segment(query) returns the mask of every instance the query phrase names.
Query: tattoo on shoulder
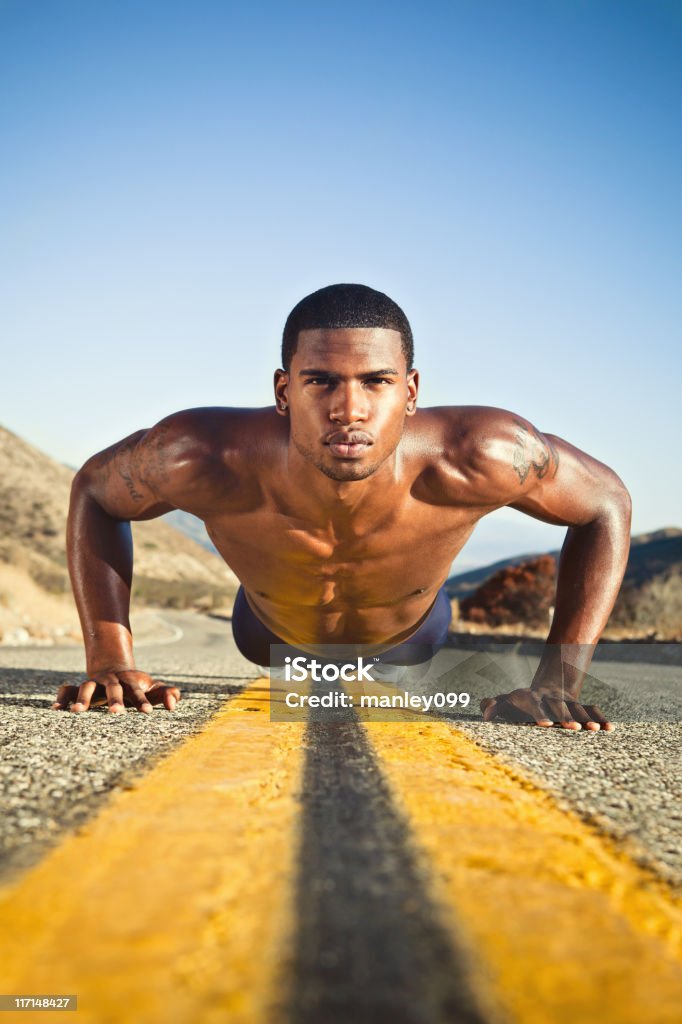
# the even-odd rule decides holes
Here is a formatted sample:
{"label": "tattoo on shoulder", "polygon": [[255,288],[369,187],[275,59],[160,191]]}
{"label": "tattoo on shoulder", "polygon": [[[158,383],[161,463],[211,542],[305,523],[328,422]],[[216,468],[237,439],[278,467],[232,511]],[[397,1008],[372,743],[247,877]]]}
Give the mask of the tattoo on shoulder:
{"label": "tattoo on shoulder", "polygon": [[554,476],[558,470],[559,464],[559,455],[558,451],[552,443],[548,436],[546,438],[547,444],[550,450],[554,463],[555,467]]}
{"label": "tattoo on shoulder", "polygon": [[169,480],[168,459],[168,440],[169,426],[165,423],[161,423],[155,428],[150,438],[143,447],[141,451],[137,451],[135,464],[139,479],[144,484],[149,485],[147,481],[148,477],[165,482]]}
{"label": "tattoo on shoulder", "polygon": [[140,444],[146,432],[142,431],[116,446],[112,446],[92,458],[100,483],[106,493],[114,478],[121,478],[132,500],[136,502],[144,501],[145,497],[143,490],[154,492],[155,488],[150,481],[165,482],[169,479],[168,458],[168,439],[169,427],[164,422],[155,429],[150,441]]}
{"label": "tattoo on shoulder", "polygon": [[553,460],[555,468],[555,475],[558,468],[559,460],[557,451],[548,439],[541,439],[535,430],[529,430],[525,424],[518,420],[513,419],[517,429],[515,437],[512,464],[521,484],[525,482],[532,470],[538,480],[547,476]]}
{"label": "tattoo on shoulder", "polygon": [[[143,501],[144,495],[137,488],[135,483],[133,466],[136,443],[132,439],[118,449],[118,462],[117,466],[119,474],[123,480],[131,498],[136,501]],[[145,481],[140,479],[141,484]]]}

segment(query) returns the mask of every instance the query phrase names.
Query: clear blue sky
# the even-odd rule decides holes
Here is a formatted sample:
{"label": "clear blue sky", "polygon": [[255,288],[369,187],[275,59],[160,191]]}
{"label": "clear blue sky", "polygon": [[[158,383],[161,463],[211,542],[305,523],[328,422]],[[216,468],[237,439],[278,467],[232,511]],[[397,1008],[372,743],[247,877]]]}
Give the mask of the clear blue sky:
{"label": "clear blue sky", "polygon": [[[276,2],[0,0],[0,326],[2,346],[0,422],[62,461],[77,465],[93,452],[177,409],[197,405],[268,405],[283,320],[300,296],[332,281],[357,280],[386,291],[404,307],[413,324],[424,405],[472,403],[509,407],[614,466],[634,493],[634,531],[681,523],[680,430],[682,4],[660,0],[453,0],[449,2]],[[462,557],[462,566],[558,543],[562,533],[507,510],[481,525]]]}

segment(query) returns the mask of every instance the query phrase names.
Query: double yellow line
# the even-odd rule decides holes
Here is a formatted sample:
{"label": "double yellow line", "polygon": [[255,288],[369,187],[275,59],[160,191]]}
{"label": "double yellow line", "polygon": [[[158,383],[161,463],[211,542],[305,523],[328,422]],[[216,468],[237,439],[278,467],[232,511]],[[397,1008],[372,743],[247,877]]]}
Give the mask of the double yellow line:
{"label": "double yellow line", "polygon": [[[100,815],[65,841],[15,885],[0,893],[0,992],[22,994],[77,993],[77,1020],[95,1024],[190,1024],[256,1024],[286,1021],[297,923],[295,906],[306,726],[301,721],[270,722],[268,681],[259,679],[224,706],[203,731],[156,765],[134,789],[115,793]],[[399,722],[363,724],[398,812],[402,815],[442,923],[466,949],[470,982],[486,1019],[545,1024],[599,1020],[609,1024],[678,1024],[682,995],[682,910],[667,889],[572,814],[559,810],[547,794],[443,722]],[[20,1013],[4,1019],[45,1021],[45,1013]]]}

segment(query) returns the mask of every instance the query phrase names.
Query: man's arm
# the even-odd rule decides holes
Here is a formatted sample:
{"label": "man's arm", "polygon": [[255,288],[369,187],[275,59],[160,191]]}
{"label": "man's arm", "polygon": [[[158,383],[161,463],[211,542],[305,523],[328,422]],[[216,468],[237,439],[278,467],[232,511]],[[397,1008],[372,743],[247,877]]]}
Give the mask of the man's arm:
{"label": "man's arm", "polygon": [[484,717],[487,721],[497,716],[511,720],[534,721],[545,726],[557,722],[568,728],[613,728],[599,709],[579,703],[580,690],[596,644],[606,624],[618,594],[627,563],[630,540],[631,499],[623,483],[609,467],[557,437],[539,432],[523,418],[504,414],[500,434],[490,451],[489,485],[507,500],[500,502],[546,522],[569,527],[560,557],[554,617],[541,663],[529,690],[519,690],[484,702]]}
{"label": "man's arm", "polygon": [[89,459],[79,471],[73,481],[67,527],[67,553],[70,576],[84,636],[88,680],[79,687],[65,686],[60,689],[54,709],[65,709],[70,703],[74,711],[87,710],[93,697],[105,693],[109,709],[114,712],[123,710],[124,702],[133,703],[142,711],[150,711],[152,703],[162,702],[171,711],[180,695],[177,688],[161,686],[135,666],[129,616],[133,563],[133,549],[130,521],[154,518],[176,507],[172,499],[187,485],[188,467],[186,431],[183,437],[182,413],[162,421],[150,430],[141,430]]}

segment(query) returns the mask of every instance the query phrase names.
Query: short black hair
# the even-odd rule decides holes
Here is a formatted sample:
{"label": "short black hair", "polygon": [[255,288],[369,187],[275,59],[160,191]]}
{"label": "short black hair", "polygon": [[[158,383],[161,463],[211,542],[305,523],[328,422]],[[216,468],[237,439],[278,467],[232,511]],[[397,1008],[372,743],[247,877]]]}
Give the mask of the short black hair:
{"label": "short black hair", "polygon": [[400,331],[408,371],[412,368],[414,356],[413,334],[408,320],[402,309],[385,294],[362,284],[334,284],[320,289],[303,298],[291,311],[285,323],[282,340],[282,366],[288,372],[297,347],[299,332],[303,330],[320,329],[376,327]]}

